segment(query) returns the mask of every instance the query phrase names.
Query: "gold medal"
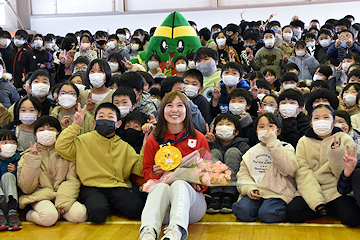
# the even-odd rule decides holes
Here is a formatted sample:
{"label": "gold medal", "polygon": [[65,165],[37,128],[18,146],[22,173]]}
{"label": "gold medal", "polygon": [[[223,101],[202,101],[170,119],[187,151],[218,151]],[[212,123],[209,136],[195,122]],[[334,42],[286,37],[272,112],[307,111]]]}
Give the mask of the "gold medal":
{"label": "gold medal", "polygon": [[169,143],[168,144],[164,146],[160,146],[160,149],[156,152],[155,159],[155,164],[160,165],[163,170],[168,171],[172,170],[179,166],[181,162],[182,158],[182,155],[179,149],[173,146]]}

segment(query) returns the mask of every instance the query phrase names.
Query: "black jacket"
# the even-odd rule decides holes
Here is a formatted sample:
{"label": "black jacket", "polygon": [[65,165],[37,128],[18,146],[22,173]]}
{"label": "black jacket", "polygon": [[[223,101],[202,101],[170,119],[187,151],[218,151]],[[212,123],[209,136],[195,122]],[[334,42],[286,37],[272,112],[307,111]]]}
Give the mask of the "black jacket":
{"label": "black jacket", "polygon": [[296,119],[295,117],[283,118],[279,113],[279,117],[282,121],[282,125],[281,133],[279,137],[280,140],[289,143],[296,149],[296,146],[300,138],[305,135],[309,128],[311,128],[309,118],[302,112],[301,112],[297,115]]}
{"label": "black jacket", "polygon": [[23,83],[22,81],[23,75],[25,75],[29,72],[37,70],[37,58],[33,51],[32,51],[31,47],[26,44],[25,43],[23,47],[19,52],[16,47],[15,49],[15,53],[16,53],[14,61],[13,72],[14,86],[17,88],[22,88]]}

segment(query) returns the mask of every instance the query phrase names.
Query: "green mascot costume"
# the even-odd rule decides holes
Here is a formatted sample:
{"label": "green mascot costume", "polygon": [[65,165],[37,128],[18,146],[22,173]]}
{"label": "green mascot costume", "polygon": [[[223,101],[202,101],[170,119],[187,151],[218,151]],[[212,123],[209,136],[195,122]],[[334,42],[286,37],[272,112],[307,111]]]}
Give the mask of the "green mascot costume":
{"label": "green mascot costume", "polygon": [[[201,43],[194,29],[190,26],[188,22],[180,13],[175,11],[168,15],[168,16],[163,22],[160,27],[157,28],[153,36],[151,38],[147,50],[139,52],[138,58],[129,60],[133,63],[142,63],[144,60],[146,64],[147,63],[149,56],[156,54],[156,55],[160,56],[161,60],[160,67],[165,70],[165,63],[169,58],[174,59],[178,56],[185,56],[189,53],[198,51],[196,50],[201,47]],[[172,62],[172,68],[173,74],[175,71],[174,66]]]}

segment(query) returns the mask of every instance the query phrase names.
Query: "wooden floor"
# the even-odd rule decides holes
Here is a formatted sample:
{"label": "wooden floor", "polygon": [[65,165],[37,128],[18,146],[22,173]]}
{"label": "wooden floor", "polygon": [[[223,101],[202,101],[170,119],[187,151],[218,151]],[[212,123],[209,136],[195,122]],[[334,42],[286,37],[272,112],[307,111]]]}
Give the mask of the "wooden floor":
{"label": "wooden floor", "polygon": [[[360,228],[349,228],[343,225],[335,218],[327,217],[314,221],[301,224],[292,224],[288,223],[274,224],[266,224],[258,222],[252,223],[246,223],[236,220],[235,216],[231,214],[225,215],[220,214],[210,215],[206,214],[200,222],[189,226],[189,235],[188,239],[199,240],[225,240],[230,239],[253,240],[277,240],[277,239],[290,240],[356,240],[360,239]],[[140,221],[132,221],[119,216],[111,215],[105,224],[97,225],[88,223],[78,224],[74,224],[63,221],[57,222],[55,226],[46,228],[24,221],[22,230],[13,232],[7,231],[0,232],[0,239],[18,239],[33,240],[38,239],[45,240],[70,240],[99,239],[103,240],[110,239],[133,240],[138,239],[139,233]]]}

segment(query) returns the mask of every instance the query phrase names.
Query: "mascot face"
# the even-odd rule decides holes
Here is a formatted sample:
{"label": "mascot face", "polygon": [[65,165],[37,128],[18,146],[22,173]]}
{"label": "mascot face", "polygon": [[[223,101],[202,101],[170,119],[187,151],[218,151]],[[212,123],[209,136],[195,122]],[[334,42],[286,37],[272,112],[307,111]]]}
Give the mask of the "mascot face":
{"label": "mascot face", "polygon": [[166,62],[169,58],[169,57],[174,59],[178,56],[185,56],[191,52],[196,52],[201,46],[200,40],[197,36],[195,30],[191,27],[186,19],[178,12],[172,12],[164,21],[161,26],[157,28],[154,34],[151,38],[147,49],[145,54],[140,54],[142,59],[147,62],[149,57],[154,54],[160,56],[162,62]]}

